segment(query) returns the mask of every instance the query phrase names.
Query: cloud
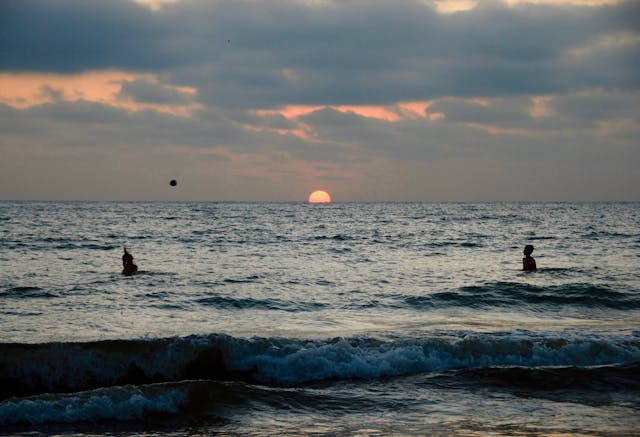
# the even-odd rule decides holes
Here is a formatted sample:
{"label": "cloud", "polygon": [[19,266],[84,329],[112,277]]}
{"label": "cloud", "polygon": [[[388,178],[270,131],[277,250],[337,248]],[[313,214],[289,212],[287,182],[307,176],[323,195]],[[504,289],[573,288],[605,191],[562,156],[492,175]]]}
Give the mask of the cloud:
{"label": "cloud", "polygon": [[[138,4],[124,1],[105,2],[14,0],[2,3],[3,44],[0,69],[7,71],[40,71],[66,73],[111,69],[167,74],[171,82],[199,90],[202,103],[241,107],[272,107],[287,104],[375,105],[410,100],[425,100],[446,96],[474,96],[553,93],[614,84],[621,89],[638,86],[638,62],[629,53],[638,52],[638,23],[628,17],[640,15],[640,4],[632,1],[601,7],[538,5],[508,5],[495,1],[484,1],[465,13],[440,14],[435,6],[421,1],[371,2],[360,0],[327,2],[321,6],[286,0],[255,2],[246,0],[186,1],[168,4],[154,12]],[[599,42],[623,33],[630,42],[617,50],[597,50]],[[582,49],[580,63],[566,62],[566,56]]]}
{"label": "cloud", "polygon": [[78,102],[97,102],[117,108],[123,108],[129,111],[153,110],[183,117],[189,116],[192,112],[203,108],[195,99],[197,92],[192,88],[160,83],[154,74],[140,74],[108,70],[98,72],[89,72],[71,75],[51,74],[14,74],[0,74],[0,81],[6,85],[0,92],[0,102],[18,108],[26,108],[55,101]]}
{"label": "cloud", "polygon": [[118,98],[124,100],[129,100],[141,103],[177,105],[186,105],[192,102],[192,97],[195,92],[193,89],[180,89],[163,85],[144,79],[138,79],[131,81],[123,81],[121,89]]}
{"label": "cloud", "polygon": [[180,192],[187,199],[278,200],[304,199],[310,190],[321,184],[339,199],[383,200],[592,199],[640,199],[640,149],[637,144],[640,125],[640,3],[634,1],[510,2],[455,2],[408,0],[395,2],[271,0],[189,0],[147,3],[119,0],[103,2],[32,0],[0,1],[0,198],[64,197],[79,198],[165,198],[174,194],[157,190],[169,174],[181,179]]}

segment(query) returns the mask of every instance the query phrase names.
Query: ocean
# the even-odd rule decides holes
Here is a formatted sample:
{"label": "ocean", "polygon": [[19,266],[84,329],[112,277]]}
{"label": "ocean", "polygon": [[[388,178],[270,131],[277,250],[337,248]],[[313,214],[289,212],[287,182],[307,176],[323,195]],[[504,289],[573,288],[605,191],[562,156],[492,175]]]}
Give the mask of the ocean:
{"label": "ocean", "polygon": [[[0,435],[262,435],[623,436],[640,435],[640,203],[371,203],[69,202],[18,202],[0,201]],[[135,276],[121,275],[123,246],[127,246],[140,270]],[[524,245],[533,244],[538,271],[522,272]]]}

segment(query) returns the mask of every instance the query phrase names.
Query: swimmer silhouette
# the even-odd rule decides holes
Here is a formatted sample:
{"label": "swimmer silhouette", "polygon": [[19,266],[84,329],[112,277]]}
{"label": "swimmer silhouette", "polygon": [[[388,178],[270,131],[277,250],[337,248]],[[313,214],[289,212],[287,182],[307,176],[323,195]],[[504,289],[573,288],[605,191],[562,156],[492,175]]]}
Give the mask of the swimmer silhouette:
{"label": "swimmer silhouette", "polygon": [[525,257],[523,259],[523,270],[526,271],[535,271],[537,268],[535,258],[531,257],[531,253],[532,253],[534,249],[533,245],[526,245],[524,249],[524,253]]}
{"label": "swimmer silhouette", "polygon": [[128,276],[132,275],[138,271],[137,265],[133,263],[133,257],[127,250],[124,246],[124,253],[122,257],[123,267],[122,274]]}

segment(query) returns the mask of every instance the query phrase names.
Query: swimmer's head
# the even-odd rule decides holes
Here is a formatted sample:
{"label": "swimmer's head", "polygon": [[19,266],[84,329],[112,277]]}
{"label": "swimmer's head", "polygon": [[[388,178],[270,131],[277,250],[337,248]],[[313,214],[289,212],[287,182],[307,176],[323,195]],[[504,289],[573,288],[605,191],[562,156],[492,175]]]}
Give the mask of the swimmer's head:
{"label": "swimmer's head", "polygon": [[122,257],[122,260],[124,264],[131,264],[133,261],[133,257],[127,250],[125,246],[124,251],[124,253]]}
{"label": "swimmer's head", "polygon": [[527,256],[531,255],[534,249],[533,245],[526,245],[524,249],[524,255]]}

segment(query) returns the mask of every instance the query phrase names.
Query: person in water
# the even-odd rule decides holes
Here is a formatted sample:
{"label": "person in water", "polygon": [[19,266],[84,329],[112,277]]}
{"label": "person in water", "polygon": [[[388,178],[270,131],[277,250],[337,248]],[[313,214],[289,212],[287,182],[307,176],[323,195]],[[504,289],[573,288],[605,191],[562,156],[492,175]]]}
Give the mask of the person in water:
{"label": "person in water", "polygon": [[532,253],[534,249],[533,245],[526,245],[524,249],[524,253],[525,257],[523,259],[523,270],[526,271],[535,271],[537,268],[535,258],[531,257],[531,253]]}
{"label": "person in water", "polygon": [[122,275],[123,274],[128,276],[132,275],[138,271],[137,265],[133,263],[133,257],[127,250],[124,246],[124,253],[122,257],[123,267]]}

